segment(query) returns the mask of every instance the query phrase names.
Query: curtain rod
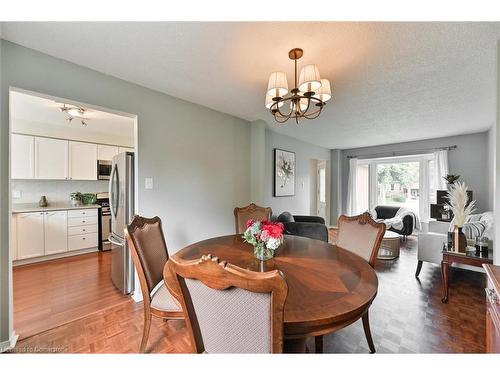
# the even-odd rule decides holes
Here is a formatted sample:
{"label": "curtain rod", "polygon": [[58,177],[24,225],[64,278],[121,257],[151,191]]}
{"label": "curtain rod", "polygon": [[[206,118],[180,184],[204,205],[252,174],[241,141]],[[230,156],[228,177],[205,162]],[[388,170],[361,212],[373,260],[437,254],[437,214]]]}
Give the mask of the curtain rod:
{"label": "curtain rod", "polygon": [[374,154],[364,155],[348,155],[346,159],[359,158],[368,159],[378,157],[376,156],[383,157],[391,157],[400,156],[413,155],[426,152],[445,150],[451,151],[457,149],[457,145],[453,145],[451,146],[442,147],[436,148],[431,148],[416,150],[403,151],[383,152],[378,153]]}

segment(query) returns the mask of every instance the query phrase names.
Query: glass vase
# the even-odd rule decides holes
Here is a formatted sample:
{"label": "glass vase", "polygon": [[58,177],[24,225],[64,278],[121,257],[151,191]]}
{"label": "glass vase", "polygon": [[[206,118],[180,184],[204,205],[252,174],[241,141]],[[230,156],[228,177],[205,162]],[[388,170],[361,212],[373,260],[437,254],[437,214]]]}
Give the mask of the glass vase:
{"label": "glass vase", "polygon": [[274,257],[274,250],[270,249],[267,248],[263,242],[256,244],[254,247],[254,256],[258,259],[262,261],[264,261],[270,259]]}

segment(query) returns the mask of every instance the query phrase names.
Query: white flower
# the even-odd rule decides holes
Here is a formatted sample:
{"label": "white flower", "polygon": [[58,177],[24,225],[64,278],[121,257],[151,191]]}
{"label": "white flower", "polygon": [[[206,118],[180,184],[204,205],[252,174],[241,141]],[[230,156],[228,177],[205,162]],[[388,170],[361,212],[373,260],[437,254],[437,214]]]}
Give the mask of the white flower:
{"label": "white flower", "polygon": [[267,241],[266,246],[267,248],[272,250],[276,250],[281,244],[281,239],[273,238],[271,238]]}

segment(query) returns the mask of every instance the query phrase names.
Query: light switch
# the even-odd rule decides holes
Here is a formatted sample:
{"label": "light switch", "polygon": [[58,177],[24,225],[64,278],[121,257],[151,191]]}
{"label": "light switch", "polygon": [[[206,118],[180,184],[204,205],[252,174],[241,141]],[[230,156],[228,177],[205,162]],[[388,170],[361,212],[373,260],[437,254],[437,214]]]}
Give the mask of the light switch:
{"label": "light switch", "polygon": [[12,198],[15,199],[20,199],[22,195],[22,192],[19,190],[12,190]]}
{"label": "light switch", "polygon": [[153,178],[145,178],[145,189],[153,189]]}

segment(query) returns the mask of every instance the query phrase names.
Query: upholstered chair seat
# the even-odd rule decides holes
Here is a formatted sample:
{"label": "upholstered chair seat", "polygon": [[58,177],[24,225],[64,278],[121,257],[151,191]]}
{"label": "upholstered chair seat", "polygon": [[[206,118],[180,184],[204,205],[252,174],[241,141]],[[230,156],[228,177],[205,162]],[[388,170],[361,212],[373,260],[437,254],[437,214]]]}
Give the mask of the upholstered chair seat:
{"label": "upholstered chair seat", "polygon": [[163,280],[157,290],[152,293],[151,298],[151,307],[158,310],[165,311],[176,311],[183,312],[180,304],[172,295],[168,290],[165,285]]}

